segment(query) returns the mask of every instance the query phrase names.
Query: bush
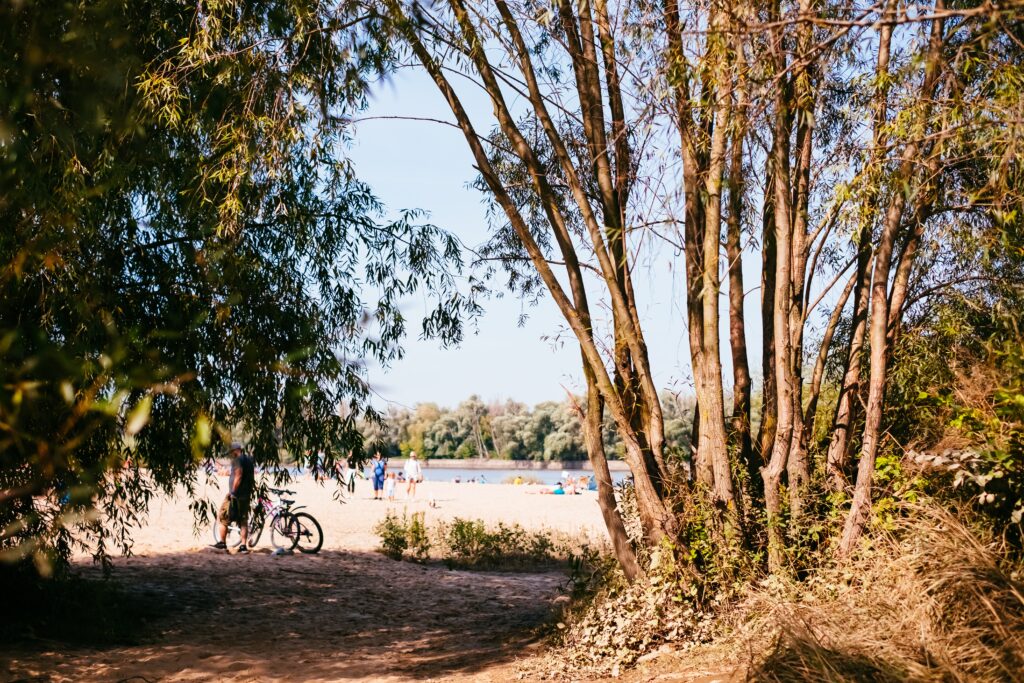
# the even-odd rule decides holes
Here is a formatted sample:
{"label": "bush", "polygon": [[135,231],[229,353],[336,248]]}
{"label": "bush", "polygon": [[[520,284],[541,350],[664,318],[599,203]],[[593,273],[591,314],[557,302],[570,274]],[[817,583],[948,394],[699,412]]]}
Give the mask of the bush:
{"label": "bush", "polygon": [[379,522],[374,528],[374,532],[381,537],[381,551],[392,559],[401,560],[408,546],[408,521],[405,513],[400,519],[389,511],[384,519]]}
{"label": "bush", "polygon": [[574,544],[567,538],[554,539],[550,531],[529,531],[517,524],[509,525],[501,523],[490,529],[483,521],[457,518],[448,523],[442,522],[429,529],[423,512],[399,516],[390,513],[373,528],[381,539],[381,552],[393,559],[399,560],[407,556],[418,561],[427,561],[431,556],[431,550],[436,548],[435,556],[451,568],[474,569],[518,569],[552,565],[567,561],[576,545],[585,549],[587,545]]}
{"label": "bush", "polygon": [[496,528],[488,529],[482,521],[457,518],[448,524],[443,523],[438,526],[437,532],[438,544],[443,554],[442,559],[450,568],[512,568],[557,563],[565,558],[565,552],[559,552],[549,532],[527,531],[517,524],[509,525],[500,522]]}
{"label": "bush", "polygon": [[407,526],[406,538],[414,559],[418,561],[424,561],[428,559],[431,545],[427,528],[425,522],[425,512],[418,512],[413,514]]}

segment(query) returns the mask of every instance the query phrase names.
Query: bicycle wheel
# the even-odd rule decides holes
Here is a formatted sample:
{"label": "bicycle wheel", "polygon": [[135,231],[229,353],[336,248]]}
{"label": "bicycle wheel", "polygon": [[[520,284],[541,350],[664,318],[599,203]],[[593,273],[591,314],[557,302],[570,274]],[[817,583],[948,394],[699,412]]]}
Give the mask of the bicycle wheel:
{"label": "bicycle wheel", "polygon": [[[235,523],[230,523],[227,528],[226,545],[229,547],[235,547],[239,545],[241,541],[241,536],[239,526]],[[212,532],[214,543],[220,542],[219,531],[220,523],[216,520],[213,525]]]}
{"label": "bicycle wheel", "polygon": [[275,515],[270,524],[270,535],[271,543],[276,549],[285,550],[290,550],[294,549],[298,541],[297,526],[292,524],[292,515],[285,513]]}
{"label": "bicycle wheel", "polygon": [[317,520],[308,513],[298,512],[292,516],[291,524],[296,540],[296,546],[302,553],[309,554],[317,553],[321,549],[323,542],[323,536],[322,529]]}
{"label": "bicycle wheel", "polygon": [[259,541],[263,528],[263,524],[258,524],[254,516],[250,521],[249,525],[248,544],[250,548],[255,546]]}

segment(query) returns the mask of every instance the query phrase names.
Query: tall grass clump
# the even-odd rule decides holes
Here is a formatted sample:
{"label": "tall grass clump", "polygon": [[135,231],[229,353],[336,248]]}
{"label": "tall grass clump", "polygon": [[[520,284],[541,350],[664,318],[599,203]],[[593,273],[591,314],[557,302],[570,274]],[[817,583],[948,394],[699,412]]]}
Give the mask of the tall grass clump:
{"label": "tall grass clump", "polygon": [[1009,556],[990,532],[982,531],[942,508],[914,506],[888,531],[876,531],[869,548],[848,563],[816,571],[800,584],[769,580],[753,590],[739,611],[743,625],[734,640],[749,649],[751,661],[747,679],[758,681],[1024,681],[1024,585],[1020,580],[1021,564]]}

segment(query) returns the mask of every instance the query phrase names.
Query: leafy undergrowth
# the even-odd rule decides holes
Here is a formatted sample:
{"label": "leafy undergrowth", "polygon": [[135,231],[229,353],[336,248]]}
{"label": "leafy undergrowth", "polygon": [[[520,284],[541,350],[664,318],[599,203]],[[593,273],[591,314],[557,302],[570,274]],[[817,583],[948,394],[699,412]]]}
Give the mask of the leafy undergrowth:
{"label": "leafy undergrowth", "polygon": [[425,523],[423,513],[395,515],[390,513],[374,528],[381,540],[380,551],[395,560],[408,559],[416,561],[439,560],[452,569],[526,571],[563,566],[569,568],[571,586],[578,581],[589,581],[590,576],[583,577],[593,557],[599,556],[587,539],[574,537],[549,530],[528,530],[517,524],[499,523],[491,527],[480,520],[456,518],[448,522],[439,522],[429,528]]}
{"label": "leafy undergrowth", "polygon": [[564,615],[555,647],[545,656],[524,664],[523,674],[529,678],[572,679],[627,675],[638,662],[645,668],[657,657],[662,671],[668,662],[680,675],[665,680],[688,680],[683,671],[707,670],[710,657],[719,671],[732,671],[728,679],[759,681],[1024,681],[1024,587],[1019,579],[1024,568],[988,533],[975,529],[949,512],[936,508],[916,507],[888,531],[877,531],[861,554],[847,563],[819,568],[800,582],[771,577],[743,587],[733,599],[714,601],[698,609],[687,597],[685,583],[658,569],[656,556],[650,582],[629,586],[613,576],[590,600],[579,602]]}

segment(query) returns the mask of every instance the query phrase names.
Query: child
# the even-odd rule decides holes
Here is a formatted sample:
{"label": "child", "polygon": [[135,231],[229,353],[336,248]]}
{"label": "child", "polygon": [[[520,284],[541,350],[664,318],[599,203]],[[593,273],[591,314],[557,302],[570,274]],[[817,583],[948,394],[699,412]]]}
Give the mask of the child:
{"label": "child", "polygon": [[387,478],[385,482],[385,495],[388,501],[395,501],[395,496],[397,477],[396,473],[394,471],[387,473]]}

